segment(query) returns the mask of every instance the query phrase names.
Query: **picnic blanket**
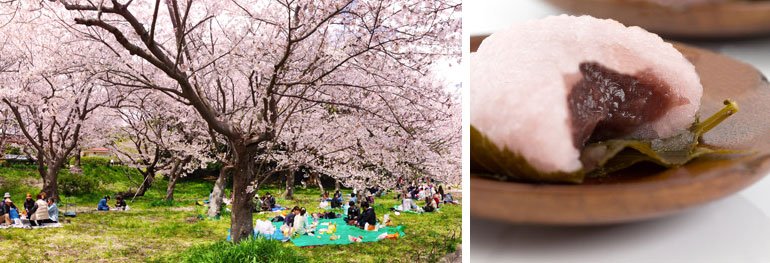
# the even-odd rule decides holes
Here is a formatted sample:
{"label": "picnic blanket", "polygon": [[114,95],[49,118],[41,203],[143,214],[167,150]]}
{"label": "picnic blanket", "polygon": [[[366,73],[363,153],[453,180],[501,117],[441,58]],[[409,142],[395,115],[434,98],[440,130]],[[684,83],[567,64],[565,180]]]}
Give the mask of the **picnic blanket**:
{"label": "picnic blanket", "polygon": [[26,223],[9,225],[5,226],[0,226],[0,229],[17,228],[35,229],[42,228],[59,228],[64,227],[59,223],[46,223],[42,224],[39,226],[31,226],[31,225],[28,220]]}
{"label": "picnic blanket", "polygon": [[[377,237],[383,233],[390,234],[398,233],[400,237],[406,236],[405,235],[403,226],[389,227],[385,227],[381,228],[376,231],[366,231],[354,226],[347,225],[343,218],[338,218],[334,219],[320,219],[319,224],[315,232],[315,236],[304,235],[292,238],[291,237],[291,242],[298,247],[308,246],[329,245],[346,245],[352,243],[347,236],[362,237],[362,242],[374,242],[378,241]],[[331,234],[326,233],[320,234],[321,230],[328,229],[328,224],[324,223],[330,223],[338,225],[335,233]],[[280,222],[275,222],[274,224],[278,229],[283,224]],[[329,239],[333,235],[339,236],[339,238],[335,240]]]}
{"label": "picnic blanket", "polygon": [[[388,227],[381,228],[376,231],[366,231],[354,226],[347,225],[343,218],[336,219],[320,219],[314,236],[306,235],[297,236],[289,239],[293,244],[299,247],[309,246],[330,245],[347,245],[352,243],[347,236],[361,237],[363,242],[375,242],[380,241],[377,239],[382,233],[389,234],[399,233],[399,238],[405,237],[404,226]],[[255,232],[255,237],[261,237],[269,239],[282,240],[286,240],[286,237],[281,233],[280,228],[283,222],[272,222],[276,229],[274,233],[268,236]],[[325,233],[321,234],[320,231],[328,228],[328,224],[336,224],[337,228],[336,232],[332,234]],[[333,235],[340,237],[335,240],[329,239]],[[229,233],[226,240],[231,241]]]}

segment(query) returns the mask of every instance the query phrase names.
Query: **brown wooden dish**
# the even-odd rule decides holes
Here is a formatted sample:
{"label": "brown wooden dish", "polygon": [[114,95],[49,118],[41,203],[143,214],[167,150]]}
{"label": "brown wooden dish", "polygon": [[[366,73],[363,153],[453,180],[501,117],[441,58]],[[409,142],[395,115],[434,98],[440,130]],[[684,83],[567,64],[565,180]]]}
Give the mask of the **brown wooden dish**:
{"label": "brown wooden dish", "polygon": [[[750,149],[751,154],[718,158],[700,158],[680,168],[665,169],[649,166],[636,166],[620,171],[602,180],[593,179],[579,185],[535,184],[497,181],[471,174],[471,215],[475,218],[485,218],[520,223],[571,225],[616,223],[640,220],[664,216],[706,203],[735,193],[767,175],[770,170],[770,86],[766,78],[754,67],[725,56],[702,49],[681,44],[675,44],[676,48],[686,56],[695,66],[704,88],[701,111],[701,116],[709,116],[720,108],[724,99],[731,98],[739,104],[740,111],[706,134],[703,139],[705,143],[731,149]],[[471,37],[471,50],[475,51],[483,37]]]}
{"label": "brown wooden dish", "polygon": [[601,18],[612,18],[628,26],[639,26],[648,30],[668,37],[689,38],[729,38],[762,35],[770,35],[770,1],[754,1],[744,0],[724,1],[716,3],[683,4],[678,0],[669,0],[674,4],[665,5],[643,0],[546,0],[551,4],[567,12],[578,15],[586,14]]}

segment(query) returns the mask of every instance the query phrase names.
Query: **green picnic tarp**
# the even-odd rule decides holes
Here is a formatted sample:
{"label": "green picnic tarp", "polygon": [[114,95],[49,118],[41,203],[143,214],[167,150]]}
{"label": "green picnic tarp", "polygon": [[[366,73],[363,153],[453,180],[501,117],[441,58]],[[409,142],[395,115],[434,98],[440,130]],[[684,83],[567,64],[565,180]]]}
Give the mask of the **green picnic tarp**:
{"label": "green picnic tarp", "polygon": [[[362,242],[376,242],[378,236],[384,233],[390,234],[399,233],[399,238],[403,238],[405,235],[403,226],[389,227],[385,227],[381,228],[376,231],[366,231],[355,226],[347,225],[343,218],[339,218],[335,219],[320,219],[315,231],[315,236],[303,235],[291,238],[292,243],[299,247],[308,246],[331,245],[346,245],[352,243],[347,236],[362,237]],[[335,233],[331,234],[326,233],[320,234],[321,230],[327,229],[328,225],[323,223],[330,223],[338,225]],[[284,222],[273,222],[274,225],[278,230]],[[336,235],[340,237],[335,240],[329,239],[332,235]]]}

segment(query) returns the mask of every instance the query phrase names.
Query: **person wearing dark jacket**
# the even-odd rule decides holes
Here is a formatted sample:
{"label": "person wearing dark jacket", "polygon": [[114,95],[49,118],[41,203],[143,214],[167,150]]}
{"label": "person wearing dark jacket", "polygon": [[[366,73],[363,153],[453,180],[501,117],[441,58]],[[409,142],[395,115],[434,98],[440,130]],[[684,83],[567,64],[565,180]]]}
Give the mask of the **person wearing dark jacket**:
{"label": "person wearing dark jacket", "polygon": [[270,211],[275,207],[276,203],[276,201],[274,197],[268,192],[262,198],[261,210],[266,211]]}
{"label": "person wearing dark jacket", "polygon": [[336,190],[333,196],[331,203],[331,207],[334,208],[338,208],[342,206],[342,195],[340,191],[338,190]]}
{"label": "person wearing dark jacket", "polygon": [[116,198],[116,202],[115,207],[117,210],[125,210],[127,206],[126,202],[125,201],[122,196],[118,195]]}
{"label": "person wearing dark jacket", "polygon": [[357,206],[356,207],[355,202],[350,201],[352,202],[349,202],[349,207],[347,212],[347,216],[345,220],[348,224],[353,225],[357,225],[358,223],[357,221],[360,215],[360,210]]}
{"label": "person wearing dark jacket", "polygon": [[[10,194],[9,193],[5,193],[4,198],[2,202],[0,202],[0,209],[4,211],[5,215],[5,222],[9,224],[13,224],[14,220],[19,218],[18,209],[13,203],[10,198]],[[0,218],[0,223],[2,223],[4,219]]]}
{"label": "person wearing dark jacket", "polygon": [[363,202],[362,205],[363,212],[361,214],[358,220],[358,224],[359,228],[364,228],[367,223],[371,226],[374,226],[376,223],[376,216],[375,212],[373,208],[369,206],[368,202]]}
{"label": "person wearing dark jacket", "polygon": [[296,215],[300,212],[300,208],[297,206],[295,206],[292,210],[286,217],[284,220],[284,225],[286,225],[289,227],[293,227],[294,225],[294,219]]}
{"label": "person wearing dark jacket", "polygon": [[29,219],[31,215],[30,211],[31,211],[35,204],[35,202],[32,198],[31,194],[29,193],[27,193],[25,202],[24,203],[24,207],[26,214],[27,219]]}
{"label": "person wearing dark jacket", "polygon": [[266,192],[266,198],[269,205],[269,208],[272,210],[276,205],[276,201],[274,197],[268,192],[267,194]]}
{"label": "person wearing dark jacket", "polygon": [[3,201],[3,204],[0,204],[0,225],[8,225],[12,224],[11,220],[10,219],[10,212],[5,206]]}

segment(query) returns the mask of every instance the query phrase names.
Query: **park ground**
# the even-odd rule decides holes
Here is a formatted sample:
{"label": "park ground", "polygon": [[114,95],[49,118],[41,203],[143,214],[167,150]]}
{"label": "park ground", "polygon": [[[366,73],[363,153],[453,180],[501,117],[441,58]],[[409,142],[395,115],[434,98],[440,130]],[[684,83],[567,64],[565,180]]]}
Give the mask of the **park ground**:
{"label": "park ground", "polygon": [[[131,168],[120,166],[109,166],[85,163],[83,167],[84,176],[95,178],[100,182],[94,191],[69,196],[61,194],[60,214],[67,209],[66,204],[75,204],[69,209],[79,211],[76,218],[62,218],[63,227],[39,229],[0,229],[0,262],[196,262],[221,252],[227,233],[230,223],[229,214],[217,220],[205,219],[205,207],[195,204],[207,197],[213,186],[213,178],[204,176],[184,178],[177,184],[174,202],[163,202],[167,181],[159,177],[146,195],[127,202],[131,210],[122,212],[95,212],[95,207],[102,195],[125,191],[142,177]],[[392,192],[386,196],[377,199],[375,209],[379,218],[389,212],[395,225],[404,225],[406,236],[400,239],[338,246],[296,247],[292,243],[260,242],[238,248],[233,253],[265,253],[274,254],[289,253],[284,257],[273,258],[268,261],[331,262],[435,262],[454,252],[461,242],[461,207],[457,205],[445,205],[436,213],[395,215],[387,209],[399,203]],[[25,193],[38,193],[42,181],[33,166],[15,165],[10,167],[0,167],[0,193],[10,192],[16,205],[21,207]],[[269,191],[275,195],[279,204],[285,206],[303,205],[311,212],[318,211],[318,199],[321,191],[316,187],[297,188],[294,200],[286,200],[280,197],[281,187],[277,184],[260,188],[259,194]],[[254,214],[255,219],[268,219],[274,217],[273,213]],[[343,189],[343,194],[349,194],[351,189]]]}

